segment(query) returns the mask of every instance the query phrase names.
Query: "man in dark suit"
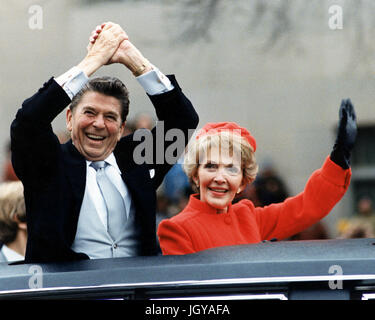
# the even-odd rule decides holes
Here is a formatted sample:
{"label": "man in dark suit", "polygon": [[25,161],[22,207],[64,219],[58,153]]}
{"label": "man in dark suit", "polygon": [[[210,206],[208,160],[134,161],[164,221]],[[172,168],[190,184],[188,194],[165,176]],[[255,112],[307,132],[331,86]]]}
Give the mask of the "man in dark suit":
{"label": "man in dark suit", "polygon": [[[155,231],[156,191],[172,164],[168,161],[154,161],[158,150],[167,150],[175,141],[157,138],[158,132],[179,129],[184,135],[183,146],[187,144],[189,136],[198,124],[198,116],[190,102],[182,92],[174,76],[165,76],[145,58],[129,40],[126,34],[118,24],[106,23],[97,28],[88,47],[88,54],[80,63],[58,78],[52,78],[35,94],[24,102],[11,126],[12,161],[17,175],[24,184],[28,231],[28,238],[25,261],[30,262],[60,261],[157,254]],[[154,106],[159,120],[157,126],[143,135],[143,140],[131,135],[122,138],[129,103],[127,89],[119,79],[105,77],[87,80],[101,66],[112,63],[121,63],[129,69],[144,88]],[[70,104],[66,114],[67,127],[71,134],[71,141],[61,145],[52,130],[51,121]],[[152,151],[153,161],[140,162],[135,150],[150,137],[152,138],[144,152]],[[116,191],[106,192],[100,181],[103,171],[106,180]],[[119,210],[107,196],[120,193]],[[104,164],[99,168],[98,163]]]}

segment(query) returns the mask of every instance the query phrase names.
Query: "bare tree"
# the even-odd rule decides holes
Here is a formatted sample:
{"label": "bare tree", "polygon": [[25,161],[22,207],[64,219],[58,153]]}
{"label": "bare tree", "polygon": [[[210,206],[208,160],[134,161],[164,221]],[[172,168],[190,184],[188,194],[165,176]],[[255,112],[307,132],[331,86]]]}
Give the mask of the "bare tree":
{"label": "bare tree", "polygon": [[[308,30],[326,30],[327,24],[329,6],[338,3],[330,0],[322,1],[296,0],[240,0],[234,1],[212,0],[181,0],[176,7],[175,15],[178,20],[180,27],[174,40],[186,42],[192,42],[201,40],[208,41],[215,41],[211,33],[216,23],[226,14],[230,14],[244,17],[245,30],[252,36],[260,29],[265,38],[261,47],[261,52],[267,52],[271,50],[279,50],[286,53],[292,49],[303,50],[303,43],[302,38]],[[375,20],[374,16],[375,0],[342,0],[340,4],[344,11],[344,32],[350,33],[350,41],[349,46],[352,58],[349,67],[356,68],[362,63],[366,64],[373,60],[374,54],[373,44],[374,40]]]}

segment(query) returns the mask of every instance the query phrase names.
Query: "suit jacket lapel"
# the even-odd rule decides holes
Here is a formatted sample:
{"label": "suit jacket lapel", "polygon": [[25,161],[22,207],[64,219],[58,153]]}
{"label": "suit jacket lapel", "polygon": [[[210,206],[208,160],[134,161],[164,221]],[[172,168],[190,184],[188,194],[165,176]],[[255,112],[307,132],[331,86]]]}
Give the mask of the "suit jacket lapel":
{"label": "suit jacket lapel", "polygon": [[[149,202],[150,199],[155,197],[154,192],[155,191],[152,186],[151,179],[149,173],[147,164],[139,165],[134,165],[134,162],[129,157],[124,155],[125,152],[123,150],[119,152],[116,148],[114,153],[117,163],[122,174],[122,178],[129,190],[135,202],[138,210],[140,205],[140,207],[149,207],[145,202]],[[139,204],[137,201],[139,198],[143,199]],[[148,199],[148,200],[144,201],[144,199]]]}
{"label": "suit jacket lapel", "polygon": [[136,213],[135,217],[137,226],[140,228],[141,235],[142,249],[153,248],[154,243],[155,223],[156,201],[156,195],[147,165],[146,164],[140,165],[136,165],[132,159],[132,155],[128,148],[123,148],[123,145],[122,148],[116,148],[114,153],[117,163],[122,174],[122,178],[127,186],[132,198],[132,201],[135,207]]}
{"label": "suit jacket lapel", "polygon": [[67,143],[62,146],[63,150],[64,158],[64,164],[66,168],[65,172],[71,185],[72,190],[75,198],[79,204],[79,206],[81,205],[84,195],[86,180],[86,163],[85,159],[78,151],[73,145],[71,139]]}

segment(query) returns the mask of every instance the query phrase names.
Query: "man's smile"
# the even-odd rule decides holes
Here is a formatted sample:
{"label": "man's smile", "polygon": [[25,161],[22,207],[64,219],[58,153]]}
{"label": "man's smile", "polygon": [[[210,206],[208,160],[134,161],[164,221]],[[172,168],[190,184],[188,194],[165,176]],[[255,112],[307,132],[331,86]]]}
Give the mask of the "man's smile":
{"label": "man's smile", "polygon": [[105,139],[106,138],[105,136],[97,135],[89,133],[86,133],[86,136],[90,139],[96,141],[101,141]]}

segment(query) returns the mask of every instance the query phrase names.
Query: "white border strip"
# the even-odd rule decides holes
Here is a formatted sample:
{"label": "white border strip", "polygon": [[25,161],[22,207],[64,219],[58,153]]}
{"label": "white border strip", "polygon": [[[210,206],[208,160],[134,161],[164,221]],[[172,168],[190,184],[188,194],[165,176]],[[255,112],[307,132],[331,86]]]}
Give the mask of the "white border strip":
{"label": "white border strip", "polygon": [[289,282],[327,281],[344,280],[375,280],[375,274],[365,274],[363,275],[331,275],[309,276],[275,277],[244,278],[221,279],[201,280],[168,281],[154,282],[126,283],[107,284],[87,286],[76,286],[54,287],[22,289],[6,290],[0,290],[0,297],[8,294],[27,293],[58,291],[74,291],[92,289],[99,288],[97,289],[114,288],[132,288],[166,286],[196,286],[209,285],[211,286],[216,285],[239,284],[266,284],[280,282],[280,283]]}
{"label": "white border strip", "polygon": [[221,295],[215,296],[200,296],[186,297],[182,297],[174,298],[176,297],[168,298],[152,298],[149,300],[288,300],[288,299],[285,294],[275,294],[271,293],[269,294],[252,294],[234,295],[228,294],[220,296]]}

